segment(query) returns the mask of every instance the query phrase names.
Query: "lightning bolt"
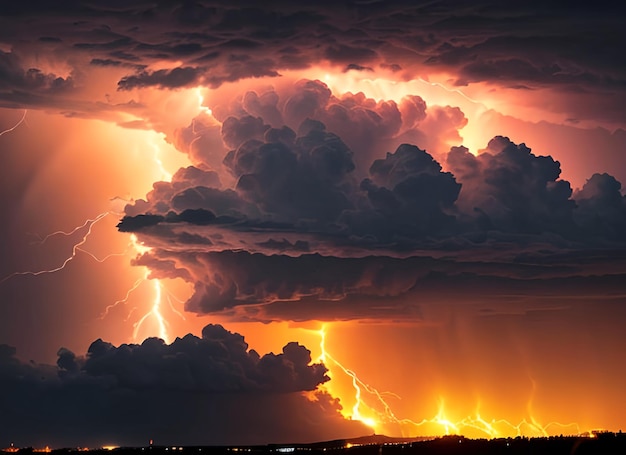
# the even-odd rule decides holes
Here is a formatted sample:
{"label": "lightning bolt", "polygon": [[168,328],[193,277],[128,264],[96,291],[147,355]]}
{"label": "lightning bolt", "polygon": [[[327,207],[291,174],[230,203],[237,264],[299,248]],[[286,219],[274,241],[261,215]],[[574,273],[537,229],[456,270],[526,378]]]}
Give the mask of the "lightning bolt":
{"label": "lightning bolt", "polygon": [[25,121],[27,113],[27,110],[25,109],[23,114],[21,118],[13,127],[0,131],[0,136],[4,136],[3,135],[13,131],[17,128]]}
{"label": "lightning bolt", "polygon": [[[390,407],[380,392],[360,379],[355,372],[346,367],[333,357],[326,349],[326,328],[324,324],[318,332],[320,339],[320,355],[318,360],[328,365],[330,361],[340,369],[345,374],[351,378],[354,391],[354,398],[355,402],[352,408],[352,415],[349,417],[353,420],[357,420],[374,429],[384,420],[391,419],[392,421],[399,422],[393,413]],[[385,410],[384,416],[374,410],[369,406],[367,406],[362,398],[363,390],[370,394],[375,396],[379,403],[382,404]],[[373,411],[378,417],[370,417],[364,416],[361,410],[363,406]]]}
{"label": "lightning bolt", "polygon": [[58,272],[64,269],[76,256],[78,252],[82,252],[99,262],[103,262],[109,258],[124,253],[117,253],[111,254],[101,259],[98,258],[93,254],[82,248],[88,240],[92,232],[94,226],[100,221],[110,214],[110,212],[103,212],[94,218],[86,220],[83,224],[76,227],[70,231],[57,231],[50,234],[41,239],[39,243],[43,244],[50,238],[54,236],[60,235],[68,237],[83,229],[87,229],[85,233],[78,242],[73,245],[71,251],[70,255],[65,258],[59,266],[50,269],[46,269],[35,271],[29,271],[15,272],[0,280],[0,285],[13,277],[22,275],[33,276],[38,276],[44,274],[49,274]]}
{"label": "lightning bolt", "polygon": [[[152,250],[138,242],[137,237],[132,233],[130,237],[129,249],[121,253],[112,253],[100,258],[83,248],[92,234],[94,226],[113,212],[106,211],[67,231],[59,230],[43,236],[36,235],[38,239],[35,243],[39,245],[43,245],[52,238],[57,236],[70,237],[85,229],[83,236],[72,245],[71,252],[58,266],[48,269],[33,271],[25,271],[15,272],[0,280],[1,284],[14,277],[22,275],[33,276],[56,273],[64,269],[81,252],[87,255],[96,261],[102,263],[112,257],[126,255],[131,247],[138,254],[143,254]],[[158,279],[154,279],[154,297],[150,310],[138,322],[134,324],[133,339],[138,342],[139,330],[150,316],[156,319],[158,330],[158,336],[167,342],[171,341],[167,329],[167,323],[161,312],[162,293],[162,285]],[[127,291],[124,298],[106,307],[99,319],[103,319],[117,306],[126,303],[134,291],[144,282],[149,279],[149,271],[147,267],[144,276],[134,282],[133,286]],[[175,310],[168,295],[168,300],[173,311],[184,319],[184,316]]]}
{"label": "lightning bolt", "polygon": [[[158,328],[159,337],[167,343],[171,339],[167,331],[167,324],[161,313],[161,308],[162,290],[160,281],[158,279],[154,279],[154,297],[150,311],[144,314],[134,326],[133,337],[135,341],[138,341],[139,331],[147,319],[151,316],[156,320]],[[135,249],[140,256],[153,250],[139,242],[135,234],[131,234],[131,241]],[[149,271],[147,267],[142,281],[149,280]]]}
{"label": "lightning bolt", "polygon": [[[80,254],[85,254],[95,261],[102,263],[115,256],[127,256],[133,250],[138,256],[151,250],[138,241],[136,236],[131,235],[129,244],[124,252],[107,254],[101,258],[86,248],[87,243],[93,232],[94,226],[110,214],[121,215],[112,211],[107,211],[93,218],[89,218],[79,225],[68,230],[60,230],[44,235],[32,234],[34,238],[33,245],[44,245],[56,236],[78,238],[71,248],[70,253],[56,266],[40,270],[30,270],[14,272],[0,280],[0,284],[20,275],[29,276],[36,276],[56,273],[64,269]],[[143,283],[150,282],[153,296],[150,300],[150,308],[133,326],[132,340],[137,341],[142,328],[153,319],[156,323],[156,334],[168,343],[171,338],[168,329],[168,324],[162,311],[167,304],[170,311],[184,320],[184,316],[175,307],[173,299],[179,302],[183,302],[171,294],[161,281],[150,277],[147,267],[142,277],[135,280],[131,287],[127,290],[122,298],[107,306],[97,319],[102,320],[111,315],[112,310],[117,307],[128,303],[134,293],[140,288]],[[159,141],[152,135],[147,138],[147,151],[161,180],[171,181],[172,175],[167,169],[161,157],[162,152]],[[27,110],[24,110],[22,117],[10,128],[0,131],[0,136],[13,131],[26,121]],[[211,110],[203,105],[204,100],[198,88],[198,111],[212,116]],[[133,307],[126,316],[126,322],[132,317],[138,307]],[[128,202],[127,198],[115,197],[110,200],[117,203],[117,201]],[[165,138],[163,134],[158,133],[156,137]]]}
{"label": "lightning bolt", "polygon": [[[133,324],[133,341],[138,342],[140,337],[139,333],[143,325],[152,317],[156,322],[158,329],[158,336],[168,344],[171,338],[167,329],[168,324],[161,312],[161,307],[163,296],[163,289],[160,280],[149,278],[149,270],[146,266],[143,276],[135,281],[131,287],[127,290],[125,296],[121,299],[106,307],[98,319],[102,320],[108,316],[112,310],[118,306],[126,304],[134,292],[146,281],[151,280],[153,284],[153,289],[154,295],[150,310],[143,315],[137,322]],[[151,248],[147,247],[140,242],[135,234],[130,234],[130,243],[137,256],[150,252]],[[183,315],[174,309],[168,296],[168,300],[173,311],[184,319]],[[126,320],[128,320],[137,307],[135,307],[129,313]]]}
{"label": "lightning bolt", "polygon": [[[520,436],[529,434],[548,437],[550,427],[557,427],[576,435],[582,434],[580,426],[574,422],[565,424],[553,421],[543,426],[532,414],[532,398],[535,388],[535,382],[531,380],[533,387],[527,409],[529,417],[516,424],[504,419],[487,421],[481,416],[478,406],[474,416],[468,416],[458,421],[454,421],[446,416],[444,397],[439,398],[438,412],[434,417],[417,422],[407,418],[397,418],[384,396],[389,395],[399,398],[399,396],[390,392],[380,392],[375,388],[365,382],[351,369],[342,364],[327,351],[326,344],[327,327],[323,325],[316,333],[320,336],[320,354],[316,362],[323,362],[329,369],[329,376],[333,376],[331,366],[336,366],[340,371],[351,379],[354,392],[353,398],[354,404],[348,417],[352,420],[358,420],[375,430],[387,423],[398,424],[405,436],[405,428],[413,429],[412,433],[421,428],[422,432],[427,428],[439,428],[445,435],[458,434],[471,430],[484,435],[488,438],[494,438],[511,435]],[[366,399],[373,396],[374,402],[367,404]],[[327,386],[326,391],[332,394]],[[382,406],[384,412],[378,410]],[[368,415],[363,415],[366,410]]]}
{"label": "lightning bolt", "polygon": [[[191,122],[192,133],[197,136],[188,144],[188,150],[193,150],[194,144],[202,138],[202,132],[209,130],[213,126],[222,124],[213,116],[212,110],[208,107],[204,105],[204,97],[202,93],[201,87],[196,87],[195,91],[198,103],[199,115],[193,118]],[[203,126],[202,122],[198,122],[198,117],[202,116],[204,120],[209,120],[209,126]],[[197,127],[198,123],[200,123],[200,127]]]}
{"label": "lightning bolt", "polygon": [[160,177],[159,178],[163,181],[171,181],[173,175],[168,171],[166,170],[163,162],[160,157],[161,150],[159,146],[152,140],[150,140],[149,143],[153,151],[153,160],[157,167],[160,173]]}
{"label": "lightning bolt", "polygon": [[[151,319],[156,322],[157,330],[157,336],[162,339],[167,343],[171,342],[171,337],[168,331],[168,323],[161,311],[165,293],[170,310],[184,321],[185,319],[184,315],[173,306],[172,299],[180,303],[184,302],[172,294],[167,289],[160,280],[149,277],[149,270],[146,266],[143,276],[137,279],[133,284],[126,292],[123,298],[106,307],[99,317],[100,320],[104,320],[111,312],[116,307],[127,304],[130,299],[132,294],[143,284],[150,281],[153,289],[153,298],[150,308],[138,321],[133,324],[133,333],[132,338],[133,342],[141,342],[141,337],[140,332],[143,326]],[[135,234],[130,234],[130,245],[137,255],[141,255],[151,251],[151,248],[147,247],[140,242]],[[137,309],[136,305],[129,312],[125,320],[128,321],[132,315]]]}
{"label": "lightning bolt", "polygon": [[[170,337],[167,330],[167,323],[161,312],[162,286],[158,279],[154,279],[153,283],[154,287],[154,299],[150,311],[144,314],[144,316],[136,323],[134,325],[133,337],[136,342],[139,338],[139,331],[144,323],[149,317],[153,317],[157,323],[159,337],[167,343],[170,343]],[[148,272],[147,270],[145,279],[147,279]]]}

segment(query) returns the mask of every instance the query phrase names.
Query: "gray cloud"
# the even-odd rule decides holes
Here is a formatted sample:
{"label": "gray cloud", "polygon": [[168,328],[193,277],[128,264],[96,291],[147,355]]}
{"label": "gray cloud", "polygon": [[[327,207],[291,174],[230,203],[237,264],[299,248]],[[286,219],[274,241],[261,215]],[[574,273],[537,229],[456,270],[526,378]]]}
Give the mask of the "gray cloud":
{"label": "gray cloud", "polygon": [[[512,238],[503,237],[500,243],[492,242],[481,247],[474,245],[471,255],[460,251],[450,251],[443,257],[427,256],[427,251],[407,257],[376,255],[357,257],[328,256],[295,249],[285,250],[284,245],[263,245],[264,254],[230,251],[201,252],[196,244],[193,250],[152,252],[144,255],[136,263],[150,267],[155,278],[182,278],[194,283],[194,294],[186,303],[185,310],[201,314],[222,313],[236,319],[269,321],[291,319],[295,321],[373,319],[421,322],[423,307],[453,302],[478,309],[507,302],[499,311],[522,311],[526,308],[558,302],[565,305],[582,298],[590,300],[623,300],[623,272],[620,268],[621,249],[609,256],[600,249],[564,254],[554,247],[547,251],[545,243],[525,247],[512,245]],[[497,252],[505,245],[509,246],[507,252]]]}
{"label": "gray cloud", "polygon": [[612,176],[606,173],[600,174],[596,173],[587,181],[580,191],[574,194],[574,198],[578,207],[575,213],[578,223],[587,231],[598,237],[622,241],[626,238],[626,197],[621,192],[621,183]]}
{"label": "gray cloud", "polygon": [[[621,110],[626,94],[624,90],[626,71],[619,53],[626,39],[622,25],[623,7],[617,4],[604,5],[601,11],[594,5],[571,5],[566,2],[551,3],[527,2],[522,7],[485,0],[468,6],[453,1],[408,3],[401,1],[364,3],[347,1],[341,8],[328,4],[298,5],[282,2],[273,5],[270,12],[253,4],[232,4],[225,2],[196,3],[192,5],[147,4],[138,0],[113,9],[107,2],[95,1],[86,5],[73,2],[52,8],[44,2],[29,1],[20,6],[2,6],[1,41],[19,43],[13,51],[25,57],[30,55],[29,43],[36,41],[53,46],[58,58],[70,62],[72,54],[89,54],[88,60],[98,62],[126,61],[139,66],[118,80],[120,89],[151,86],[173,88],[201,83],[212,86],[244,78],[279,75],[282,70],[305,68],[325,61],[342,68],[390,68],[410,77],[432,70],[445,71],[453,75],[457,84],[495,81],[506,86],[528,89],[550,88],[583,102],[559,107],[571,111],[571,118],[587,118],[585,111],[589,93],[603,107],[602,116],[613,123],[622,121]],[[32,27],[24,28],[16,17],[28,22]],[[162,68],[163,61],[171,61],[170,67]],[[158,62],[159,69],[150,68]]]}
{"label": "gray cloud", "polygon": [[572,217],[576,204],[571,198],[572,192],[569,182],[559,179],[561,171],[559,163],[548,156],[535,156],[525,144],[516,145],[507,138],[497,137],[490,141],[484,153],[474,156],[463,147],[453,148],[447,158],[447,162],[452,173],[457,175],[463,185],[458,206],[468,214],[472,209],[480,216],[475,220],[482,224],[483,228],[512,232],[539,234],[543,232],[554,232],[565,236],[572,235],[575,228]]}
{"label": "gray cloud", "polygon": [[152,72],[143,71],[138,74],[122,78],[118,83],[119,90],[131,90],[135,88],[139,88],[152,86],[156,86],[160,88],[167,88],[171,89],[183,87],[191,85],[198,85],[202,70],[197,68],[187,67],[181,67],[168,70],[160,70]]}

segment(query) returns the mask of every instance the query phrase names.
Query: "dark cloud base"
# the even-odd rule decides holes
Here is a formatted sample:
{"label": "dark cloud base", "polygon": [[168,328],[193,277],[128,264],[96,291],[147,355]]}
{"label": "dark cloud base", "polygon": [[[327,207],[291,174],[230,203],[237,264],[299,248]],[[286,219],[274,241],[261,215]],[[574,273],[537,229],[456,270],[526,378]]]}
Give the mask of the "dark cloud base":
{"label": "dark cloud base", "polygon": [[[229,332],[217,325],[208,325],[203,330],[201,339],[190,334],[167,345],[161,339],[149,338],[140,345],[123,345],[116,347],[101,340],[93,342],[84,358],[64,349],[59,349],[57,367],[18,361],[15,349],[0,344],[0,387],[12,393],[2,393],[0,423],[4,432],[18,445],[88,446],[95,447],[110,444],[135,446],[144,445],[152,438],[156,444],[260,444],[280,442],[306,442],[365,434],[367,430],[359,423],[345,420],[339,413],[340,406],[337,400],[315,388],[329,379],[324,365],[311,363],[310,351],[295,343],[286,344],[282,353],[260,356],[248,347],[241,335]],[[316,391],[306,397],[302,391]]]}
{"label": "dark cloud base", "polygon": [[[626,40],[623,27],[624,7],[618,3],[592,4],[530,1],[520,5],[484,0],[467,5],[455,1],[423,2],[390,1],[382,2],[303,3],[272,2],[272,8],[261,8],[254,2],[231,3],[219,1],[172,4],[132,1],[112,6],[108,1],[71,2],[53,7],[42,1],[26,1],[16,5],[9,2],[0,6],[0,41],[17,45],[0,55],[0,73],[4,75],[0,89],[0,99],[15,101],[18,91],[28,87],[44,98],[54,97],[61,86],[80,87],[87,78],[81,64],[97,67],[126,68],[117,81],[119,90],[153,87],[174,89],[189,86],[215,87],[224,83],[248,78],[279,75],[281,71],[309,68],[323,62],[341,70],[369,71],[381,69],[395,72],[398,77],[409,78],[431,72],[447,72],[455,85],[497,81],[500,85],[525,91],[548,88],[577,100],[568,107],[571,118],[586,119],[589,115],[623,125],[624,83],[626,75],[620,52]],[[72,65],[72,78],[65,79],[30,65],[32,50],[35,46],[46,50]],[[589,106],[589,93],[601,109]]]}

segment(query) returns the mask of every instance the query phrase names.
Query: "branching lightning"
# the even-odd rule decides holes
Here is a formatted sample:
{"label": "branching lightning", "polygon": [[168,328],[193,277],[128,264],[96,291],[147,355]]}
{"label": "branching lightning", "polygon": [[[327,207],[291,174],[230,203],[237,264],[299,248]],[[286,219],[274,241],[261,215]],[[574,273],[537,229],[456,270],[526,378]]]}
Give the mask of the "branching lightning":
{"label": "branching lightning", "polygon": [[[154,279],[154,299],[150,310],[146,313],[134,324],[133,339],[138,342],[139,332],[142,326],[148,318],[152,316],[157,323],[159,337],[168,343],[170,339],[170,337],[167,331],[167,324],[161,313],[162,285],[158,279]],[[139,255],[147,253],[152,250],[139,242],[135,234],[131,234],[131,241],[135,250]],[[149,270],[146,268],[144,276],[141,280],[141,282],[149,279]],[[138,283],[134,288],[138,288]]]}
{"label": "branching lightning", "polygon": [[[352,420],[357,420],[374,429],[381,423],[381,418],[387,417],[394,421],[398,421],[380,392],[359,379],[355,372],[349,369],[344,366],[327,352],[325,345],[326,335],[325,325],[318,332],[320,339],[320,355],[318,361],[322,362],[328,366],[329,360],[340,369],[345,374],[351,378],[355,394],[354,398],[355,402],[352,408],[352,415],[350,416]],[[361,411],[362,407],[367,407],[362,398],[362,391],[363,389],[370,394],[374,395],[379,402],[384,407],[385,411],[384,415],[374,411],[378,415],[377,418],[364,416]]]}
{"label": "branching lightning", "polygon": [[86,254],[98,262],[102,262],[113,256],[122,254],[124,253],[116,253],[109,255],[104,258],[100,259],[93,254],[82,248],[88,240],[94,226],[112,212],[103,212],[94,218],[86,220],[83,224],[76,227],[70,231],[56,231],[44,237],[40,240],[40,244],[42,244],[52,237],[57,235],[70,236],[83,229],[87,229],[85,233],[79,241],[72,246],[71,254],[65,258],[59,266],[49,269],[44,269],[36,271],[29,271],[15,272],[0,280],[0,284],[16,276],[24,275],[37,276],[44,274],[49,274],[58,272],[64,269],[76,256],[79,251]]}
{"label": "branching lightning", "polygon": [[[158,336],[168,344],[170,341],[170,337],[167,330],[167,323],[161,312],[162,286],[158,279],[154,279],[153,283],[154,287],[154,299],[150,311],[145,314],[138,322],[134,324],[133,339],[138,342],[139,336],[139,331],[146,320],[150,317],[152,317],[156,320],[158,328]],[[149,272],[146,271],[146,279]]]}
{"label": "branching lightning", "polygon": [[[320,354],[317,361],[322,362],[329,368],[329,373],[332,377],[331,366],[337,366],[340,371],[351,379],[354,392],[354,404],[348,417],[353,420],[357,420],[372,428],[377,429],[385,424],[397,424],[405,436],[415,435],[418,430],[422,435],[426,432],[434,432],[446,434],[462,434],[469,431],[476,433],[488,438],[529,435],[548,436],[552,427],[556,427],[561,429],[560,433],[566,432],[577,435],[582,434],[580,427],[576,422],[565,424],[553,421],[543,426],[532,414],[531,408],[532,394],[528,404],[529,418],[515,424],[503,419],[487,421],[482,417],[478,408],[474,416],[469,416],[457,421],[450,419],[446,414],[444,398],[440,397],[438,411],[434,417],[417,422],[407,418],[398,418],[383,395],[390,395],[396,398],[401,397],[389,392],[380,392],[375,388],[361,380],[354,371],[346,367],[330,354],[326,347],[326,326],[317,331],[320,338]],[[374,401],[368,404],[367,397],[372,397]],[[382,407],[382,411],[377,410]]]}
{"label": "branching lightning", "polygon": [[[138,321],[133,324],[133,333],[132,338],[134,342],[139,342],[141,337],[140,333],[143,326],[151,319],[156,322],[157,330],[157,336],[162,339],[167,343],[171,342],[171,337],[168,331],[168,323],[161,311],[164,295],[164,293],[171,311],[185,321],[184,315],[177,310],[172,303],[171,298],[182,304],[182,301],[170,293],[163,285],[159,279],[149,278],[149,271],[146,267],[143,276],[137,279],[127,291],[123,298],[106,307],[99,319],[103,319],[107,317],[113,309],[128,302],[132,294],[139,289],[141,285],[149,281],[152,282],[154,296],[150,308]],[[135,234],[130,234],[130,243],[133,250],[139,255],[145,254],[151,250],[140,242]],[[128,320],[137,308],[135,305],[129,312],[125,320]]]}
{"label": "branching lightning", "polygon": [[26,118],[27,112],[26,108],[21,118],[13,127],[0,131],[0,136],[4,136],[3,135],[13,131],[17,128],[23,123],[24,123]]}
{"label": "branching lightning", "polygon": [[[102,263],[115,256],[126,256],[132,251],[139,255],[149,252],[149,248],[140,243],[134,233],[130,237],[130,241],[126,250],[122,252],[109,254],[101,258],[84,247],[93,233],[94,226],[109,215],[121,215],[111,211],[106,211],[93,218],[88,218],[82,223],[68,230],[58,230],[45,235],[31,234],[35,237],[33,244],[42,246],[55,237],[70,237],[81,236],[72,246],[69,254],[58,266],[40,270],[31,270],[14,272],[0,280],[0,284],[20,275],[35,277],[41,275],[59,272],[67,267],[76,257],[80,253],[85,254],[95,261]],[[132,340],[138,343],[141,330],[151,318],[156,322],[156,335],[168,343],[171,337],[168,331],[168,324],[162,313],[162,307],[163,299],[166,298],[173,313],[184,319],[184,317],[173,305],[172,298],[181,303],[180,299],[172,296],[158,279],[151,279],[147,267],[142,277],[135,280],[131,287],[127,290],[123,298],[106,307],[99,317],[100,321],[109,316],[113,309],[128,302],[132,294],[146,281],[150,280],[153,286],[153,298],[150,305],[150,310],[143,315],[138,321],[133,324]],[[152,157],[161,179],[171,180],[172,176],[166,169],[160,157],[160,147],[153,141],[147,141],[153,152]],[[0,132],[0,136],[14,130],[25,121],[27,111],[25,110],[23,115],[19,122],[9,129]],[[127,321],[138,307],[133,307],[127,316]]]}

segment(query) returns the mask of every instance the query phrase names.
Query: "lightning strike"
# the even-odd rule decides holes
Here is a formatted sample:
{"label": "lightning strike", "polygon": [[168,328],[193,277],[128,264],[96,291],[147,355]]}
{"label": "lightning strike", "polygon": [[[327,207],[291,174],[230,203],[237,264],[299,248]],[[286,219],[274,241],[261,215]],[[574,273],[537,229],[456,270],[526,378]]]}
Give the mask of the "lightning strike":
{"label": "lightning strike", "polygon": [[[1,284],[14,277],[22,275],[33,276],[55,273],[61,271],[76,257],[79,252],[83,253],[100,263],[105,261],[112,257],[126,255],[131,248],[139,255],[149,252],[151,249],[140,243],[133,233],[130,237],[129,248],[121,253],[112,253],[100,258],[83,247],[87,242],[92,233],[94,226],[103,219],[113,213],[107,211],[87,220],[70,230],[59,230],[43,236],[36,235],[38,239],[35,243],[42,246],[52,238],[57,236],[70,237],[77,234],[82,230],[86,231],[79,241],[73,244],[70,255],[66,257],[60,265],[54,268],[35,271],[29,271],[15,272],[0,280]],[[134,324],[133,339],[138,342],[138,335],[141,327],[151,315],[156,321],[158,329],[158,336],[167,342],[171,341],[167,329],[167,323],[161,312],[162,290],[162,285],[158,279],[154,279],[154,298],[150,310],[138,322]],[[144,276],[136,280],[123,298],[106,307],[98,319],[103,320],[114,308],[127,302],[133,292],[137,290],[142,283],[149,279],[149,270],[146,269]],[[170,306],[180,317],[184,319],[181,313],[176,311],[170,301]]]}
{"label": "lightning strike", "polygon": [[[172,311],[184,320],[184,316],[174,308],[170,298],[170,294],[164,287],[160,280],[155,278],[151,278],[149,269],[145,268],[143,276],[137,279],[133,284],[126,292],[123,298],[106,307],[100,317],[101,320],[108,316],[114,308],[127,304],[132,294],[139,289],[142,284],[148,280],[152,281],[154,295],[150,308],[138,321],[133,324],[133,332],[132,337],[134,342],[139,342],[141,337],[140,333],[145,324],[152,319],[157,325],[156,335],[169,344],[171,337],[168,332],[168,324],[161,311],[165,291],[169,306]],[[159,172],[161,181],[171,181],[172,175],[166,168],[160,157],[161,150],[158,144],[154,140],[150,140],[149,144],[153,150],[152,159]],[[135,234],[130,234],[130,248],[138,257],[151,251],[151,249],[140,242]],[[203,112],[211,113],[209,109],[202,106],[203,100],[199,88],[197,90],[199,109]],[[127,321],[138,307],[133,307],[125,319]]]}
{"label": "lightning strike", "polygon": [[[143,315],[133,326],[133,341],[139,342],[139,333],[144,323],[151,317],[156,321],[158,329],[158,336],[167,343],[171,340],[167,330],[167,323],[161,312],[162,290],[162,285],[158,279],[153,279],[154,293],[154,298],[150,310]],[[112,308],[127,301],[131,293],[138,288],[140,284],[149,279],[149,270],[146,268],[143,278],[138,279],[131,289],[127,292],[126,297],[107,308],[105,314]],[[139,242],[135,234],[131,234],[130,238],[134,249],[139,256],[152,250],[148,247]]]}
{"label": "lightning strike", "polygon": [[153,160],[156,165],[158,170],[160,174],[159,179],[163,181],[171,181],[172,177],[172,174],[166,170],[163,162],[160,157],[161,150],[159,146],[155,142],[151,140],[149,143],[153,150]]}
{"label": "lightning strike", "polygon": [[[102,320],[109,315],[110,311],[120,305],[127,303],[132,293],[145,281],[145,276],[136,280],[132,286],[127,291],[125,295],[122,299],[118,300],[112,304],[107,306],[103,312],[98,319]],[[129,316],[130,318],[130,313]]]}
{"label": "lightning strike", "polygon": [[176,309],[172,302],[172,299],[181,304],[185,304],[183,300],[178,298],[175,296],[170,292],[169,293],[168,291],[167,296],[168,305],[171,311],[178,316],[184,321],[186,320],[185,316],[180,311]]}
{"label": "lightning strike", "polygon": [[26,118],[27,112],[26,108],[21,118],[13,127],[0,131],[0,136],[4,136],[3,135],[13,131],[17,128],[23,123],[24,123]]}
{"label": "lightning strike", "polygon": [[[434,417],[417,422],[407,418],[398,418],[382,395],[390,395],[396,398],[401,397],[389,392],[380,392],[360,379],[356,373],[342,364],[330,354],[326,348],[326,325],[316,332],[320,338],[320,355],[316,361],[324,363],[329,369],[329,376],[334,377],[330,366],[336,366],[340,371],[351,379],[354,394],[351,415],[346,416],[353,420],[357,420],[374,429],[379,428],[386,424],[397,424],[405,436],[415,435],[417,430],[421,430],[420,434],[425,434],[424,430],[431,433],[435,427],[444,435],[461,434],[468,432],[489,438],[494,438],[506,436],[520,436],[529,435],[546,437],[550,435],[549,428],[557,426],[562,434],[564,429],[568,434],[577,435],[583,434],[578,424],[574,422],[565,424],[558,422],[550,422],[544,426],[534,417],[531,411],[531,398],[527,409],[529,417],[516,424],[504,419],[487,421],[481,415],[477,405],[475,416],[468,416],[460,420],[454,420],[446,415],[445,404],[443,397],[439,398],[438,412]],[[375,401],[369,404],[365,401],[367,396],[373,397]],[[382,406],[383,412],[376,410]],[[370,416],[364,415],[365,409]],[[327,386],[327,391],[333,395]],[[535,384],[533,380],[533,393]]]}
{"label": "lightning strike", "polygon": [[[199,115],[191,120],[191,127],[193,134],[197,136],[188,145],[189,150],[192,150],[196,142],[202,139],[202,133],[210,128],[222,124],[213,115],[212,109],[204,105],[204,97],[202,93],[201,87],[197,87],[195,91],[197,98]],[[201,121],[197,118],[200,117]]]}
{"label": "lightning strike", "polygon": [[[160,310],[162,295],[161,282],[157,279],[153,280],[154,290],[154,299],[150,311],[145,314],[138,322],[134,324],[133,338],[135,341],[139,341],[139,331],[146,320],[150,317],[154,318],[158,327],[158,336],[168,344],[170,341],[170,337],[167,330],[167,323]],[[146,272],[146,277],[143,279],[147,279],[148,272]]]}
{"label": "lightning strike", "polygon": [[384,407],[388,416],[393,420],[397,421],[389,406],[382,397],[381,393],[358,378],[355,372],[347,368],[343,365],[327,352],[325,345],[326,336],[325,325],[318,332],[320,339],[320,355],[318,360],[328,366],[328,361],[330,361],[338,367],[345,374],[351,378],[354,391],[354,404],[352,408],[352,414],[350,419],[360,421],[366,425],[374,429],[380,424],[382,416],[377,416],[377,418],[364,416],[361,410],[362,406],[372,409],[365,404],[362,398],[362,389],[375,396]]}
{"label": "lightning strike", "polygon": [[86,229],[86,233],[82,236],[80,240],[72,246],[71,254],[64,259],[60,265],[51,269],[45,269],[37,271],[31,271],[15,272],[0,280],[0,284],[16,276],[38,276],[44,274],[49,274],[58,272],[64,269],[76,256],[78,252],[83,252],[97,261],[102,262],[113,256],[121,254],[117,253],[109,255],[102,259],[98,259],[95,255],[82,248],[88,240],[92,232],[93,227],[100,221],[110,214],[110,212],[104,212],[92,219],[88,219],[81,225],[70,231],[57,231],[44,237],[40,243],[42,244],[51,237],[59,235],[70,236],[74,234],[82,229]]}

